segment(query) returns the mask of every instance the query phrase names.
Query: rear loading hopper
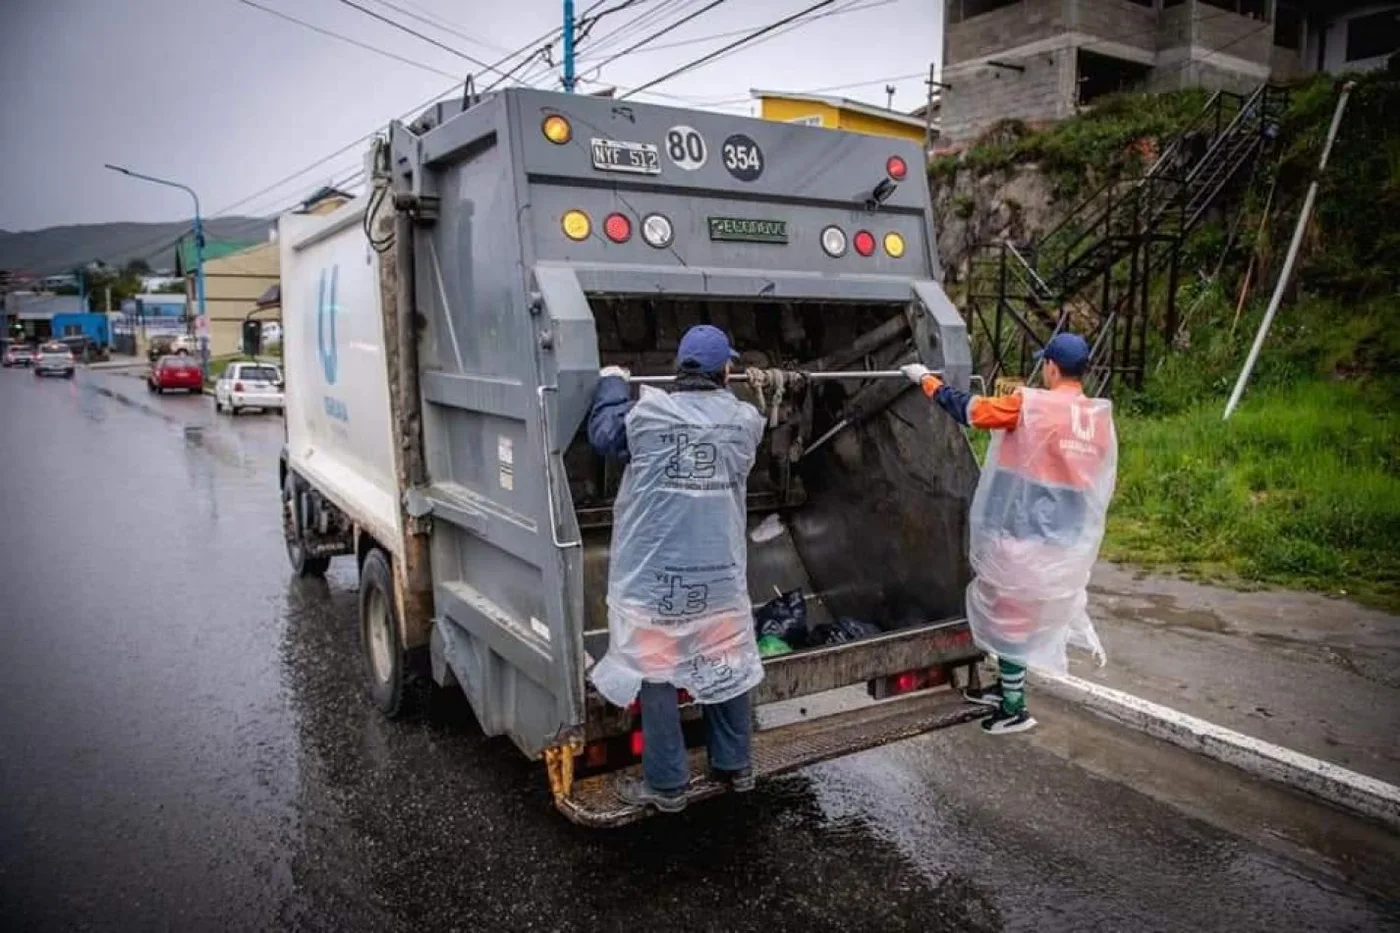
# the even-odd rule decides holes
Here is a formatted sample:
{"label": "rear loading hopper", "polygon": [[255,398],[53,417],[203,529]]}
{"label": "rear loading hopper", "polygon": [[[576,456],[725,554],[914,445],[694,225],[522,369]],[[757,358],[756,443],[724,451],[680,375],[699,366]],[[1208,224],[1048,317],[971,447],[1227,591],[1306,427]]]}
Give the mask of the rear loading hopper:
{"label": "rear loading hopper", "polygon": [[[508,735],[526,754],[545,758],[559,808],[578,822],[609,826],[641,815],[614,799],[608,772],[635,764],[635,714],[606,706],[587,686],[587,668],[607,650],[606,584],[612,510],[622,468],[595,457],[582,435],[600,366],[620,364],[639,376],[673,374],[677,340],[694,323],[724,328],[743,357],[740,368],[791,373],[845,371],[851,378],[783,384],[737,385],[733,391],[763,408],[770,424],[749,482],[750,590],[755,606],[794,588],[804,592],[811,626],[855,619],[879,628],[845,644],[821,643],[769,659],[756,701],[765,704],[866,684],[878,699],[758,734],[755,770],[772,774],[972,717],[948,683],[980,658],[961,615],[968,570],[965,523],[978,470],[962,431],[906,381],[860,377],[918,359],[964,388],[971,375],[965,326],[939,286],[922,152],[913,143],[712,114],[517,89],[467,107],[439,105],[410,126],[396,124],[374,169],[385,192],[365,226],[400,237],[382,259],[387,328],[417,336],[390,359],[391,382],[407,389],[394,404],[407,536],[428,546],[405,570],[403,651],[429,646],[434,680],[464,689],[486,733]],[[412,604],[432,615],[415,623]]]}

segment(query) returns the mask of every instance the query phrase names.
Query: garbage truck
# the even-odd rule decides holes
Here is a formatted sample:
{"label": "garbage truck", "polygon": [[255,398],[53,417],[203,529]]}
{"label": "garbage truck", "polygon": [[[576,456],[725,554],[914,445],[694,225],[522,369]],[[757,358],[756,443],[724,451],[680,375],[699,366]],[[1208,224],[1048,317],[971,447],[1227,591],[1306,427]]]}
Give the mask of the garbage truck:
{"label": "garbage truck", "polygon": [[[897,373],[899,364],[920,361],[960,388],[973,378],[966,324],[943,291],[922,148],[912,142],[670,107],[517,88],[433,105],[414,121],[393,123],[369,146],[367,192],[328,214],[292,213],[280,218],[286,441],[279,468],[287,555],[297,575],[324,575],[332,557],[354,558],[358,569],[360,639],[367,692],[383,715],[396,718],[435,689],[461,689],[485,733],[505,737],[543,766],[555,804],[570,820],[614,827],[645,815],[616,796],[614,771],[637,767],[642,749],[638,709],[610,707],[592,689],[587,674],[607,649],[607,576],[614,502],[623,469],[594,455],[584,429],[601,367],[624,366],[642,383],[673,377],[679,336],[699,322],[723,328],[742,357],[733,391],[760,407],[768,426],[747,487],[749,592],[755,605],[798,592],[811,631],[858,631],[765,658],[755,713],[788,711],[754,734],[753,765],[759,779],[976,718],[956,687],[977,679],[980,657],[962,613],[968,566],[966,523],[978,467],[962,430]],[[686,735],[701,775],[699,710],[681,694]],[[697,776],[691,800],[725,790]]]}

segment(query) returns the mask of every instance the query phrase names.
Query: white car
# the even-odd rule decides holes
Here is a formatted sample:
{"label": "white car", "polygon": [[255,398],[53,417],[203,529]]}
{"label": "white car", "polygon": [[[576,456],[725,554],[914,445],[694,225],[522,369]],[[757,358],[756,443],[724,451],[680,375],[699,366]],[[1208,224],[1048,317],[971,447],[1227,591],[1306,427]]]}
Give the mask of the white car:
{"label": "white car", "polygon": [[280,409],[284,408],[283,379],[281,370],[276,364],[255,362],[235,362],[228,365],[215,387],[215,401],[216,411],[227,411],[232,415],[236,415],[245,408]]}
{"label": "white car", "polygon": [[179,334],[172,339],[170,352],[179,355],[199,353],[199,341],[197,337],[187,334]]}

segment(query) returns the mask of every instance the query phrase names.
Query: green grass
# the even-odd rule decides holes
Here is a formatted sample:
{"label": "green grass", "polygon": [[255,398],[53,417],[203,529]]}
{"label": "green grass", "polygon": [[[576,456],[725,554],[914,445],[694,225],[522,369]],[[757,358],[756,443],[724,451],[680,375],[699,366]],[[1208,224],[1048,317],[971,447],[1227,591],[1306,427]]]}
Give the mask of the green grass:
{"label": "green grass", "polygon": [[1400,385],[1393,381],[1356,383],[1315,380],[1250,392],[1229,423],[1221,420],[1223,401],[1217,397],[1166,416],[1119,416],[1120,476],[1103,551],[1105,558],[1349,596],[1390,610],[1400,610],[1400,418],[1395,411]]}

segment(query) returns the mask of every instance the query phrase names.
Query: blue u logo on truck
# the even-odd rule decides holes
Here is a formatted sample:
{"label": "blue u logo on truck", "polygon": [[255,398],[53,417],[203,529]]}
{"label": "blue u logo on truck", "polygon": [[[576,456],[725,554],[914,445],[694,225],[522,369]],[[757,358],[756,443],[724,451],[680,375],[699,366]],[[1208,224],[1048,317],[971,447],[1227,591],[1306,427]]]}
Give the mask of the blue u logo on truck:
{"label": "blue u logo on truck", "polygon": [[336,332],[338,265],[321,271],[319,288],[317,322],[318,351],[327,385],[334,385],[337,377],[338,358]]}

